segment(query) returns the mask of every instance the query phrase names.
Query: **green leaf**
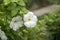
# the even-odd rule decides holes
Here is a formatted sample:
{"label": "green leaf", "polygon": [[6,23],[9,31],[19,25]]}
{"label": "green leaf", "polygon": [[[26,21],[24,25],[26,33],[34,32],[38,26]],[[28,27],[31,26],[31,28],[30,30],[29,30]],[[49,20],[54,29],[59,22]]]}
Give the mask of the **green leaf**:
{"label": "green leaf", "polygon": [[21,0],[17,3],[21,6],[25,6],[25,4],[23,0]]}
{"label": "green leaf", "polygon": [[12,1],[10,0],[4,0],[4,4],[7,5]]}
{"label": "green leaf", "polygon": [[18,9],[16,9],[18,8],[14,9],[11,11],[11,15],[12,17],[16,15],[18,13]]}
{"label": "green leaf", "polygon": [[21,7],[20,13],[18,14],[24,14],[28,12],[29,12],[25,7]]}
{"label": "green leaf", "polygon": [[20,0],[11,0],[11,2],[18,2]]}
{"label": "green leaf", "polygon": [[7,9],[10,10],[12,10],[16,8],[16,4],[15,3],[11,3],[9,4]]}
{"label": "green leaf", "polygon": [[4,13],[5,12],[0,12],[0,15],[3,15]]}

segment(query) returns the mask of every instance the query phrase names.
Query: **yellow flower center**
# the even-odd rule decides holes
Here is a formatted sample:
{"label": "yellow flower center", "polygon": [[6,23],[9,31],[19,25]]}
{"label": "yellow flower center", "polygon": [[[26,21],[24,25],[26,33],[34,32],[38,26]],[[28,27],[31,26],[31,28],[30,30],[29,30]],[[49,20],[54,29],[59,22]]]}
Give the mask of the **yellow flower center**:
{"label": "yellow flower center", "polygon": [[32,21],[31,20],[31,18],[28,18],[28,22]]}
{"label": "yellow flower center", "polygon": [[17,21],[14,21],[14,23],[17,23]]}

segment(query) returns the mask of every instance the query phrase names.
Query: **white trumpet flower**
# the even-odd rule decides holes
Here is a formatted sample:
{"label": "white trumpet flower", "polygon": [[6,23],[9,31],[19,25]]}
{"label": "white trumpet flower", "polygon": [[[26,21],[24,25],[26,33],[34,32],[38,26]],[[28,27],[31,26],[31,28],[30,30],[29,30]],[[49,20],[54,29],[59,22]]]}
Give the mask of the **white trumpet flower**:
{"label": "white trumpet flower", "polygon": [[37,18],[32,12],[28,12],[28,13],[24,15],[24,25],[27,27],[35,27],[37,22]]}
{"label": "white trumpet flower", "polygon": [[18,29],[20,28],[18,27],[22,27],[22,17],[18,16],[17,17],[13,17],[11,22],[10,23],[10,27],[14,29],[12,30],[16,30],[15,31]]}

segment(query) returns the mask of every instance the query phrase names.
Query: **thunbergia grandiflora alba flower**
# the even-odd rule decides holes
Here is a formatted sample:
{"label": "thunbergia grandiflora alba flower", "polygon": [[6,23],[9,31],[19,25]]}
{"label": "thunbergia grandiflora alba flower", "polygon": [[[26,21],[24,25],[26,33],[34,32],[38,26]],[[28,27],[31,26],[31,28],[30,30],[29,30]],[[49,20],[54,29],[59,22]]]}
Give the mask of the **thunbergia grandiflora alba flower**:
{"label": "thunbergia grandiflora alba flower", "polygon": [[18,29],[20,28],[18,27],[22,27],[22,17],[20,16],[16,16],[18,17],[13,17],[11,22],[10,23],[10,27],[13,28],[14,32],[15,31]]}
{"label": "thunbergia grandiflora alba flower", "polygon": [[28,12],[28,13],[24,15],[24,25],[27,27],[35,27],[37,23],[37,17],[32,13],[34,12]]}
{"label": "thunbergia grandiflora alba flower", "polygon": [[7,38],[4,32],[4,30],[3,32],[0,28],[0,38],[3,40],[7,40]]}

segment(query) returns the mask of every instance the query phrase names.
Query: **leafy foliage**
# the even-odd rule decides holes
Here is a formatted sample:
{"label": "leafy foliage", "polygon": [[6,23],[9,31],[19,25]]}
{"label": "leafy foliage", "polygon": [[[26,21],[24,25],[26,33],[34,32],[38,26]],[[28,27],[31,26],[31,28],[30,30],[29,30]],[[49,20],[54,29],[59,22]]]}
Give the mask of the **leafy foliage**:
{"label": "leafy foliage", "polygon": [[59,22],[60,18],[60,10],[56,11],[55,13],[55,11],[48,14],[41,17],[40,20],[44,20],[46,27],[47,25],[47,30],[50,31],[48,32],[52,34],[50,35],[54,35],[52,36],[53,40],[58,40],[56,39],[60,40],[59,38],[60,36],[58,36],[60,31],[59,28],[60,30],[60,20]]}
{"label": "leafy foliage", "polygon": [[50,1],[51,3],[60,4],[60,0],[47,0]]}

